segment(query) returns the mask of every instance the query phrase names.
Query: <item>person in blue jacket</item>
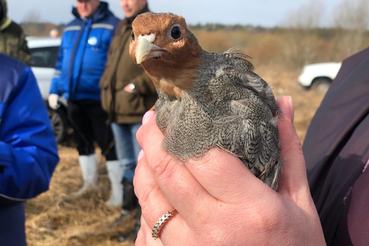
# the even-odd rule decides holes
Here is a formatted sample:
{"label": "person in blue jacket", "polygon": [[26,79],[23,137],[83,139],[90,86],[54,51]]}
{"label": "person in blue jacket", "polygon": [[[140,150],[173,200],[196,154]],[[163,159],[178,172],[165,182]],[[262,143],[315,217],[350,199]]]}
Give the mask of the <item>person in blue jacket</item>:
{"label": "person in blue jacket", "polygon": [[40,194],[48,189],[50,180],[53,172],[59,160],[56,141],[50,121],[47,112],[46,106],[42,98],[34,76],[30,68],[19,61],[9,56],[0,53],[0,174],[0,245],[15,246],[21,246],[26,245],[25,228],[25,214],[23,202]]}
{"label": "person in blue jacket", "polygon": [[62,41],[56,66],[56,72],[52,80],[50,95],[48,99],[50,107],[54,109],[58,108],[58,100],[61,95],[68,101],[68,116],[71,121],[74,132],[74,139],[79,155],[79,162],[81,169],[84,183],[81,189],[73,194],[79,196],[89,191],[97,189],[98,167],[97,157],[95,151],[94,142],[96,141],[101,149],[106,159],[106,164],[109,172],[111,166],[119,166],[115,152],[113,136],[110,127],[107,123],[107,115],[101,106],[101,100],[99,84],[100,78],[104,71],[109,47],[114,35],[119,19],[115,17],[108,7],[108,3],[97,0],[77,0],[72,12],[75,17],[75,19],[65,26]]}

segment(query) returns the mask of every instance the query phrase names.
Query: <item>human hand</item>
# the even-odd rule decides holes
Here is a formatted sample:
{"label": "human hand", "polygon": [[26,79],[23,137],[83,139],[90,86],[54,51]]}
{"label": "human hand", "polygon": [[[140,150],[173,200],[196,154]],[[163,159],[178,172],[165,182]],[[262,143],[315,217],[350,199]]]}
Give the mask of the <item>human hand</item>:
{"label": "human hand", "polygon": [[[162,147],[163,135],[156,125],[155,121],[154,112],[149,112],[145,115],[142,126],[137,133],[137,138],[143,149],[139,156],[140,160],[137,166],[134,179],[135,191],[142,208],[141,227],[135,245],[315,245],[325,245],[324,238],[318,215],[310,194],[306,174],[305,163],[300,142],[293,125],[293,113],[292,98],[283,96],[278,102],[285,117],[279,121],[278,127],[280,135],[281,149],[281,154],[284,164],[278,191],[273,190],[258,179],[248,170],[238,158],[218,148],[214,148],[207,152],[201,159],[188,161],[184,163],[166,153]],[[154,240],[151,235],[154,225],[165,212],[175,210],[179,212],[166,222],[160,233],[160,238]]]}
{"label": "human hand", "polygon": [[124,91],[131,93],[133,93],[135,91],[136,87],[133,83],[130,83],[124,87]]}
{"label": "human hand", "polygon": [[50,107],[51,108],[55,110],[59,107],[59,103],[58,102],[59,96],[56,94],[50,94],[48,97],[48,103]]}

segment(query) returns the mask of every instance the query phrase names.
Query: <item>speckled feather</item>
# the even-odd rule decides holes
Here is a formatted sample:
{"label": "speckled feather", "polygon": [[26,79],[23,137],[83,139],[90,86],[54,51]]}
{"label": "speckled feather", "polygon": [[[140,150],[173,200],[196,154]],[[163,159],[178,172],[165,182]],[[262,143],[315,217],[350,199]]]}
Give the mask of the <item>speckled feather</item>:
{"label": "speckled feather", "polygon": [[[164,148],[167,152],[183,161],[193,158],[200,158],[211,148],[217,146],[237,156],[253,174],[272,188],[277,190],[282,163],[280,156],[280,150],[277,123],[278,118],[281,114],[271,89],[267,83],[254,73],[252,64],[247,60],[248,56],[237,53],[210,53],[202,50],[195,37],[183,24],[184,18],[171,14],[149,14],[139,16],[133,24],[134,34],[138,36],[145,29],[139,21],[146,21],[153,25],[147,33],[155,32],[155,28],[162,29],[160,33],[167,33],[166,29],[170,28],[176,20],[180,19],[184,42],[183,46],[174,48],[181,49],[187,45],[196,46],[192,54],[176,62],[164,57],[162,62],[172,64],[173,68],[168,65],[164,68],[160,68],[160,59],[155,61],[141,64],[156,85],[159,97],[155,108],[157,115],[157,124],[164,135]],[[161,81],[170,81],[179,93],[174,95],[159,85]],[[171,58],[175,60],[177,50],[172,52],[171,40],[167,43],[162,41],[155,44],[161,47],[167,47]],[[187,78],[189,86],[184,87],[175,82],[180,78],[186,82],[183,78]],[[172,23],[165,25],[160,24],[163,18]],[[186,73],[186,69],[191,69],[192,73]],[[169,79],[165,74],[173,74]],[[134,42],[130,49],[135,49]],[[197,61],[191,63],[191,59]],[[139,32],[137,26],[141,28]],[[159,40],[163,40],[162,36]]]}

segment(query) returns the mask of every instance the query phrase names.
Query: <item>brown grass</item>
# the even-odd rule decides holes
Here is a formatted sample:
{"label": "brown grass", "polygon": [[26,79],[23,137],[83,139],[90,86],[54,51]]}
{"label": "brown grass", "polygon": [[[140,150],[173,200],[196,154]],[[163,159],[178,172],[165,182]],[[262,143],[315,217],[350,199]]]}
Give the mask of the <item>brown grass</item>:
{"label": "brown grass", "polygon": [[109,198],[109,191],[110,187],[105,167],[102,160],[99,169],[100,176],[98,182],[100,189],[98,192],[91,192],[82,197],[78,198],[68,195],[72,192],[78,189],[82,184],[81,173],[78,163],[78,154],[76,150],[72,148],[59,146],[59,153],[61,160],[54,173],[51,183],[50,190],[34,199],[26,202],[26,211],[27,219],[26,223],[27,241],[29,246],[67,246],[102,245],[106,246],[121,245],[129,246],[134,245],[133,242],[119,243],[117,241],[118,236],[128,232],[132,229],[134,221],[132,217],[119,222],[114,222],[120,215],[120,208],[112,208],[105,206],[104,202]]}

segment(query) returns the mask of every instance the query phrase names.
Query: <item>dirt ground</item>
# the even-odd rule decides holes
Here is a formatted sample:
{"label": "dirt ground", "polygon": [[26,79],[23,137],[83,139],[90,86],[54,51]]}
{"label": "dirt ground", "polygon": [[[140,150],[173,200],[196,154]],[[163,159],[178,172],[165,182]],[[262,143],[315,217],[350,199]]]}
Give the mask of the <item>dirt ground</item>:
{"label": "dirt ground", "polygon": [[[119,208],[108,208],[104,203],[109,197],[109,182],[105,167],[104,160],[100,160],[99,177],[98,182],[100,189],[97,193],[92,193],[77,199],[70,196],[69,193],[76,190],[82,185],[81,174],[77,159],[78,157],[77,151],[73,148],[64,146],[59,146],[59,152],[61,160],[56,169],[51,182],[50,190],[34,199],[26,202],[26,213],[27,217],[26,228],[28,245],[33,246],[65,246],[94,245],[108,246],[113,245],[130,246],[135,244],[132,242],[118,243],[117,239],[119,235],[127,232],[133,227],[134,220],[130,218],[120,222],[114,222],[119,215]],[[297,82],[298,72],[285,72],[281,73],[279,69],[257,68],[256,72],[272,86],[276,97],[284,95],[291,95],[294,101],[295,109],[295,125],[297,129],[299,137],[303,140],[309,123],[321,101],[323,96],[312,91],[305,91]]]}

